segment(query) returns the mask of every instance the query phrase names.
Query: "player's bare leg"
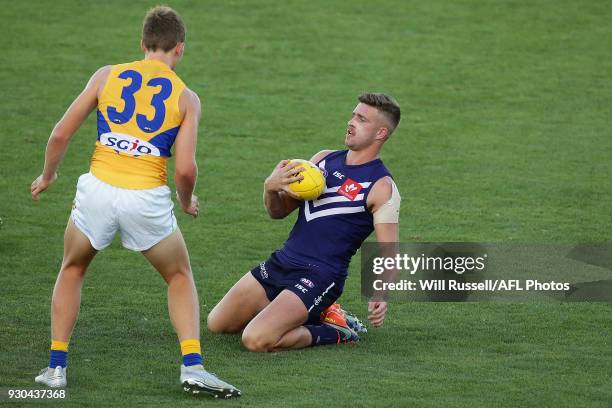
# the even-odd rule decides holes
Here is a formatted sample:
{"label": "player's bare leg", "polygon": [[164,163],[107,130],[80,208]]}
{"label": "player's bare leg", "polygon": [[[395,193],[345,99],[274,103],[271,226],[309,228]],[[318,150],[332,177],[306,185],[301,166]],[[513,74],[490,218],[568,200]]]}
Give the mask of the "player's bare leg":
{"label": "player's bare leg", "polygon": [[61,388],[67,385],[66,371],[68,344],[78,316],[81,297],[81,290],[87,268],[97,252],[91,245],[89,240],[74,224],[70,218],[64,234],[64,254],[61,268],[57,278],[52,297],[51,314],[51,354],[48,366],[41,370],[35,381],[40,384],[55,388]]}
{"label": "player's bare leg", "polygon": [[309,331],[301,325],[308,320],[308,312],[302,300],[295,294],[288,290],[284,290],[245,327],[242,337],[243,344],[249,351],[260,352],[276,351],[306,347],[311,344],[311,336]]}
{"label": "player's bare leg", "polygon": [[263,288],[259,282],[252,276],[251,272],[247,272],[228,292],[209,314],[207,319],[208,329],[213,332],[218,333],[230,333],[239,332],[244,329],[251,320],[270,303]]}
{"label": "player's bare leg", "polygon": [[199,339],[200,337],[198,296],[191,269],[187,249],[182,234],[178,228],[172,234],[148,250],[142,252],[148,261],[154,266],[168,285],[168,308],[171,322],[177,334],[180,342],[186,339]]}
{"label": "player's bare leg", "polygon": [[281,351],[293,349],[298,349],[307,347],[311,346],[312,342],[312,337],[310,331],[303,326],[300,326],[284,334],[279,340],[273,347],[271,351]]}
{"label": "player's bare leg", "polygon": [[52,339],[68,343],[79,313],[81,297],[81,290],[86,271],[97,252],[92,246],[88,238],[74,225],[73,221],[69,218],[64,237],[64,253],[61,268],[57,278],[53,293],[51,312],[51,325]]}
{"label": "player's bare leg", "polygon": [[143,253],[152,265],[156,268],[168,285],[168,308],[171,321],[181,344],[181,350],[183,354],[183,363],[181,367],[180,382],[186,392],[197,394],[204,392],[209,393],[217,397],[228,398],[241,395],[240,391],[232,385],[218,378],[204,369],[200,349],[199,305],[197,292],[193,278],[186,246],[180,230],[177,228],[175,232],[151,248]]}

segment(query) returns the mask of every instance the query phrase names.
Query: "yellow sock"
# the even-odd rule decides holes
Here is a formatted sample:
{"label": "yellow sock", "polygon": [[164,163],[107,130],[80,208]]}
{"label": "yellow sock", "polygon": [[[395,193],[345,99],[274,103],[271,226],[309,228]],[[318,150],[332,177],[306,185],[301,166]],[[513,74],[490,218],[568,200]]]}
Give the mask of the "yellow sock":
{"label": "yellow sock", "polygon": [[203,364],[203,359],[201,353],[200,341],[197,339],[187,339],[180,342],[181,351],[183,358],[183,365],[186,366],[200,365]]}
{"label": "yellow sock", "polygon": [[54,350],[66,352],[68,351],[68,342],[64,342],[55,340],[52,340],[51,343],[51,350]]}
{"label": "yellow sock", "polygon": [[68,342],[64,342],[55,340],[52,340],[51,343],[50,354],[49,367],[54,368],[60,366],[65,368],[67,364],[68,346]]}

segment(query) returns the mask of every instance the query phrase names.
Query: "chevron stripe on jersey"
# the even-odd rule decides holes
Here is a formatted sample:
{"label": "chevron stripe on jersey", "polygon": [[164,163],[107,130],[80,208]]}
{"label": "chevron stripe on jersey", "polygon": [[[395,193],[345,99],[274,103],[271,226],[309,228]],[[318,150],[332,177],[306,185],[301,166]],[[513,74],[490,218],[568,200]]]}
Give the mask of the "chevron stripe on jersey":
{"label": "chevron stripe on jersey", "polygon": [[346,165],[346,156],[349,151],[336,151],[328,155],[318,165],[325,175],[326,187],[323,194],[316,200],[301,202],[298,218],[284,246],[276,254],[281,260],[300,264],[317,265],[330,269],[336,273],[345,275],[352,256],[374,229],[373,217],[367,206],[367,196],[378,179],[391,175],[379,158],[361,165]]}
{"label": "chevron stripe on jersey", "polygon": [[366,211],[366,196],[372,183],[370,182],[359,183],[362,188],[359,194],[356,195],[354,201],[338,193],[340,186],[326,188],[323,194],[316,200],[307,201],[304,206],[304,210],[306,221],[310,221],[317,218],[334,215],[358,213]]}

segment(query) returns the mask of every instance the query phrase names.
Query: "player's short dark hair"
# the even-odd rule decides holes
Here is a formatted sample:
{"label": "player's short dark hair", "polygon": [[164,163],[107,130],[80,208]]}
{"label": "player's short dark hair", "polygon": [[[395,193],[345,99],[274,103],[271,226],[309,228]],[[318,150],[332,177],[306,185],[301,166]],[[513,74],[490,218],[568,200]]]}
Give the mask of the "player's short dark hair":
{"label": "player's short dark hair", "polygon": [[359,102],[374,107],[385,115],[391,123],[391,129],[389,129],[389,134],[393,132],[400,122],[401,116],[400,107],[397,101],[393,97],[380,93],[363,93],[358,98]]}
{"label": "player's short dark hair", "polygon": [[186,33],[184,22],[177,12],[166,6],[156,6],[148,11],[143,22],[142,38],[144,45],[147,50],[155,51],[159,48],[165,52],[169,51],[179,43],[184,42]]}

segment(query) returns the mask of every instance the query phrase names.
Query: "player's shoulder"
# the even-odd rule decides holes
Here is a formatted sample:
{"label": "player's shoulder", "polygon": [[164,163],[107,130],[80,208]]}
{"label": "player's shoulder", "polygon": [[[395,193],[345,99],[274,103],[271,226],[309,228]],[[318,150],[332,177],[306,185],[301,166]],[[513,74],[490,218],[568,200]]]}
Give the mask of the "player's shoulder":
{"label": "player's shoulder", "polygon": [[198,94],[193,90],[186,86],[185,87],[184,92],[188,98],[194,102],[194,103],[201,104],[200,98]]}
{"label": "player's shoulder", "polygon": [[179,106],[180,110],[183,114],[188,111],[196,112],[199,115],[201,111],[201,102],[199,97],[197,93],[189,88],[185,86],[179,98]]}
{"label": "player's shoulder", "polygon": [[106,65],[102,66],[95,71],[94,75],[108,75],[110,72],[113,66],[114,65]]}
{"label": "player's shoulder", "polygon": [[92,75],[89,80],[88,85],[92,91],[94,88],[96,92],[100,92],[104,87],[106,83],[112,68],[112,65],[106,65],[97,69]]}
{"label": "player's shoulder", "polygon": [[381,177],[374,183],[373,188],[377,186],[381,186],[379,188],[386,191],[390,191],[393,187],[394,186],[396,186],[395,182],[391,176],[390,175],[386,175],[382,177]]}
{"label": "player's shoulder", "polygon": [[324,159],[332,153],[336,152],[338,150],[322,150],[313,155],[310,160],[311,162],[316,164]]}
{"label": "player's shoulder", "polygon": [[181,99],[184,99],[185,103],[189,104],[193,107],[200,107],[201,103],[199,95],[194,91],[186,86],[183,90],[181,95]]}
{"label": "player's shoulder", "polygon": [[91,79],[89,80],[99,80],[106,79],[110,73],[112,69],[113,65],[107,65],[100,67],[91,75]]}
{"label": "player's shoulder", "polygon": [[391,176],[387,175],[378,179],[371,188],[370,197],[375,200],[387,201],[393,194],[395,190],[399,196],[399,191],[395,182]]}

